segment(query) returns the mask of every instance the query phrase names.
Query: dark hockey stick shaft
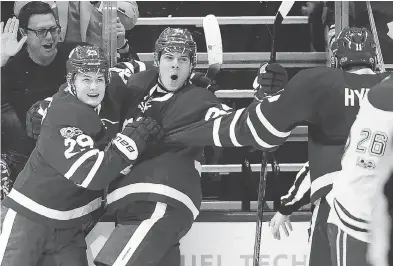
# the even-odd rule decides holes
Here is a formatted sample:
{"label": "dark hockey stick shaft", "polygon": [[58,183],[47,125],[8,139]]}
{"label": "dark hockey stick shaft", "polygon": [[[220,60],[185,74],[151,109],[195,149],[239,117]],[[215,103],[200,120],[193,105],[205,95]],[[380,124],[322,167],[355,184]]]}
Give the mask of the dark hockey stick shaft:
{"label": "dark hockey stick shaft", "polygon": [[257,218],[256,231],[254,245],[254,255],[253,266],[259,266],[260,249],[261,243],[262,230],[263,216],[265,197],[266,184],[267,170],[267,161],[268,153],[266,152],[262,152],[261,169],[260,173],[260,177],[258,189],[258,197]]}
{"label": "dark hockey stick shaft", "polygon": [[106,199],[108,192],[108,188],[107,186],[104,190],[104,194],[102,197],[102,204],[104,209],[101,215],[95,220],[90,221],[83,230],[86,237],[100,221],[105,215],[106,213],[106,208],[107,206]]}
{"label": "dark hockey stick shaft", "polygon": [[[266,186],[267,170],[267,166],[268,152],[264,151],[262,153],[261,167],[259,184],[258,191],[258,198],[257,219],[255,239],[254,246],[254,255],[253,266],[259,266],[259,262],[262,230],[263,216],[265,197]],[[293,6],[294,2],[290,1],[283,1],[280,6],[275,18],[273,26],[272,42],[271,47],[271,53],[269,63],[273,63],[276,62],[276,44],[275,46],[276,34],[278,28],[282,23],[284,19],[287,15],[289,11]]]}

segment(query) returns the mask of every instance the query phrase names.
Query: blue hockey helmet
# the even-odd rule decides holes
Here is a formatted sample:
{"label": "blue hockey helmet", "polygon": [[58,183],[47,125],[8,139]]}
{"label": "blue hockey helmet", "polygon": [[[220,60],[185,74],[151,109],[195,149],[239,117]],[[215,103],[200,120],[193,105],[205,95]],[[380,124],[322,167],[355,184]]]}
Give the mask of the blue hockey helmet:
{"label": "blue hockey helmet", "polygon": [[188,52],[190,56],[191,66],[195,67],[197,60],[197,56],[196,54],[197,50],[197,46],[190,32],[186,29],[176,28],[172,28],[168,27],[161,33],[157,40],[155,44],[155,49],[154,56],[155,64],[157,65],[159,64],[159,60],[163,52],[178,52],[183,53]]}
{"label": "blue hockey helmet", "polygon": [[353,66],[365,66],[369,67],[374,70],[376,69],[376,46],[372,35],[368,29],[364,28],[348,27],[343,29],[332,44],[331,47],[332,54],[331,61],[331,66],[335,68],[340,68],[344,69]]}
{"label": "blue hockey helmet", "polygon": [[67,83],[71,85],[71,88],[73,88],[73,81],[75,74],[79,73],[94,72],[103,73],[107,82],[109,82],[109,63],[106,56],[104,52],[101,48],[94,46],[84,45],[86,46],[78,46],[72,50],[66,63],[67,77]]}

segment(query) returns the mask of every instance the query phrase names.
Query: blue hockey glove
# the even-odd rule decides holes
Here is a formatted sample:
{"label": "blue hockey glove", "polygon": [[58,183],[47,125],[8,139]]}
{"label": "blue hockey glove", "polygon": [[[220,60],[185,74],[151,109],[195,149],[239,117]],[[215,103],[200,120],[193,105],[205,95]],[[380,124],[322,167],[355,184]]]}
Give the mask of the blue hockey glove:
{"label": "blue hockey glove", "polygon": [[258,74],[254,81],[253,87],[257,90],[255,96],[257,99],[261,100],[265,97],[274,95],[281,91],[285,87],[288,82],[288,75],[286,70],[279,64],[275,63],[269,64],[270,63],[265,63],[261,65]]}

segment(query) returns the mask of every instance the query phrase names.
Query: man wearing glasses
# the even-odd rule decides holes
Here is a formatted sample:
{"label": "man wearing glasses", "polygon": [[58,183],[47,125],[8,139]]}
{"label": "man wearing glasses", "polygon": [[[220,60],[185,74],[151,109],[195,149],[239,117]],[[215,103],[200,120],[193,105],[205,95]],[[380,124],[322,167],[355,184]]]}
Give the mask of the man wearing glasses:
{"label": "man wearing glasses", "polygon": [[[27,136],[25,132],[26,111],[36,102],[42,100],[55,94],[60,86],[66,81],[66,62],[70,53],[79,43],[60,42],[60,35],[61,29],[51,6],[45,2],[33,1],[23,6],[18,15],[18,19],[14,18],[5,27],[2,35],[1,58],[2,128],[7,130],[12,134],[2,134],[2,152],[7,154],[7,162],[11,168],[11,178],[16,177],[23,167],[35,145],[35,140]],[[22,38],[18,43],[17,38],[17,31],[21,32]],[[2,22],[1,31],[4,26]]]}

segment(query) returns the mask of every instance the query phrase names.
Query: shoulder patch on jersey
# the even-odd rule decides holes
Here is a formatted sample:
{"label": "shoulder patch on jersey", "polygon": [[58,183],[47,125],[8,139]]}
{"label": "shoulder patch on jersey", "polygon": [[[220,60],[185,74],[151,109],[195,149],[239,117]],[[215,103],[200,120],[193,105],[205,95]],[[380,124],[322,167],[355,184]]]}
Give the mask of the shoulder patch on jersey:
{"label": "shoulder patch on jersey", "polygon": [[72,138],[79,135],[83,134],[82,130],[78,129],[80,128],[72,127],[66,127],[61,129],[60,130],[60,134],[65,138]]}

